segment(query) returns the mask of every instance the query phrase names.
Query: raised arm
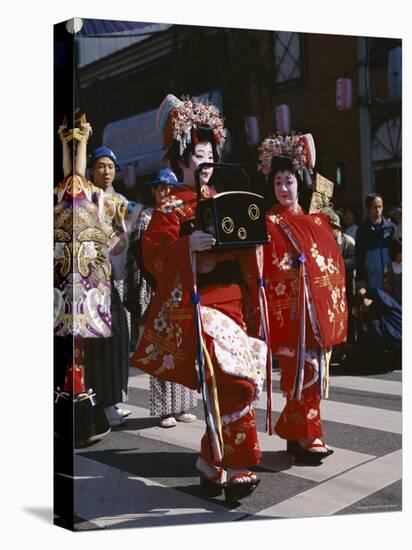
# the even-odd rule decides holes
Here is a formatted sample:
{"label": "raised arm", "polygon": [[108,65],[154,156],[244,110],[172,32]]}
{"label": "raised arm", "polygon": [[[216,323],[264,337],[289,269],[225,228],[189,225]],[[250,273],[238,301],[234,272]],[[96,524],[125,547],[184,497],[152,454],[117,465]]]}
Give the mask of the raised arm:
{"label": "raised arm", "polygon": [[63,175],[65,179],[72,174],[72,158],[71,149],[69,143],[71,136],[70,132],[67,131],[67,120],[65,116],[62,123],[59,127],[58,132],[62,145],[62,161]]}
{"label": "raised arm", "polygon": [[85,177],[87,164],[87,143],[89,138],[92,133],[92,128],[90,123],[86,121],[84,114],[80,119],[79,128],[74,129],[74,139],[78,140],[77,146],[75,162],[75,174],[81,176]]}

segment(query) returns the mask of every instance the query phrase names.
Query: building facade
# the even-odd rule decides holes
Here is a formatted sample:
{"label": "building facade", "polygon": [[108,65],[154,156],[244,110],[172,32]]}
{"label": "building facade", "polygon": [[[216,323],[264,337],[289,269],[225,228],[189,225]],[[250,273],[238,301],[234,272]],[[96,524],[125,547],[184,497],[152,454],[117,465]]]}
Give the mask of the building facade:
{"label": "building facade", "polygon": [[[155,112],[166,93],[202,96],[211,100],[222,110],[229,133],[225,159],[245,164],[255,190],[261,191],[263,183],[256,174],[257,146],[266,136],[280,127],[279,115],[284,115],[283,123],[296,132],[312,132],[317,150],[316,170],[335,183],[334,206],[348,206],[360,209],[367,192],[377,191],[383,194],[386,204],[401,204],[401,40],[377,38],[257,30],[212,28],[177,25],[153,26],[151,33],[118,49],[104,49],[104,41],[113,40],[108,37],[99,38],[103,45],[96,46],[96,38],[84,37],[76,39],[77,58],[84,61],[77,66],[77,84],[79,108],[86,113],[94,128],[91,149],[103,142],[114,149],[124,167],[125,185],[124,192],[133,198],[138,197],[142,182],[163,164],[161,136],[155,126]],[[337,106],[336,88],[338,79],[349,81],[352,93],[343,109]],[[107,54],[93,55],[88,51],[92,45]]]}

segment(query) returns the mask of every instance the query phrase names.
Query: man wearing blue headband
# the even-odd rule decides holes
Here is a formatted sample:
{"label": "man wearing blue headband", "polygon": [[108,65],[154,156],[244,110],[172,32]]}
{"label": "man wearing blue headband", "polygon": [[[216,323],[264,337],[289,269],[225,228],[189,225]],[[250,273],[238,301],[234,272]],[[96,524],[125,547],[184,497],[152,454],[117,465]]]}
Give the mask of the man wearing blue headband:
{"label": "man wearing blue headband", "polygon": [[89,162],[90,169],[94,185],[106,191],[111,189],[116,173],[120,168],[115,155],[112,150],[104,146],[100,146],[94,151],[90,157]]}
{"label": "man wearing blue headband", "polygon": [[122,303],[122,292],[124,272],[124,264],[127,245],[127,214],[128,202],[126,198],[114,190],[113,183],[116,173],[120,168],[116,155],[107,146],[101,146],[94,150],[87,164],[87,142],[92,130],[90,123],[79,124],[84,138],[79,141],[76,153],[75,171],[77,175],[85,177],[88,163],[93,184],[105,192],[102,197],[100,213],[105,224],[112,227],[111,242],[109,249],[112,272],[111,277],[111,295],[112,337],[85,343],[85,362],[90,367],[86,371],[86,375],[90,384],[99,396],[100,401],[104,408],[110,426],[118,426],[124,422],[124,417],[131,413],[115,405],[127,399],[128,383],[128,361],[129,333],[126,312]]}

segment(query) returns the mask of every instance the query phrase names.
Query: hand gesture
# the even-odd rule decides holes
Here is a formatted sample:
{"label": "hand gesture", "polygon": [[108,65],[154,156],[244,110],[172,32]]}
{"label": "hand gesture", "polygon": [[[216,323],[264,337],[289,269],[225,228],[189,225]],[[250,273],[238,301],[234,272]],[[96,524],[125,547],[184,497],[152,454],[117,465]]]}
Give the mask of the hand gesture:
{"label": "hand gesture", "polygon": [[87,144],[89,138],[92,133],[92,127],[90,123],[86,119],[84,113],[80,118],[75,121],[80,124],[73,129],[73,138],[82,143]]}
{"label": "hand gesture", "polygon": [[90,123],[86,121],[81,120],[79,125],[80,129],[86,140],[88,140],[90,136],[91,134],[92,136],[92,127]]}
{"label": "hand gesture", "polygon": [[192,251],[202,251],[210,249],[216,242],[215,238],[211,234],[200,231],[194,231],[189,237],[189,246]]}
{"label": "hand gesture", "polygon": [[68,123],[66,117],[64,117],[62,123],[59,127],[57,132],[59,136],[62,143],[68,142],[67,141],[67,136],[71,133],[67,131],[67,129]]}

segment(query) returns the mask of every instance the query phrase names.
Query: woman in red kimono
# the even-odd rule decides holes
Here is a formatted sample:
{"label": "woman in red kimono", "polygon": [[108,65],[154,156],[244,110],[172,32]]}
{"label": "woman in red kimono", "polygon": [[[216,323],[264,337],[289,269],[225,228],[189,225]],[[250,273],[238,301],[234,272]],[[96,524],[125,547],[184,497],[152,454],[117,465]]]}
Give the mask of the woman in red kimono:
{"label": "woman in red kimono", "polygon": [[[206,378],[205,413],[208,428],[201,442],[201,450],[196,466],[200,472],[202,489],[210,496],[217,496],[224,491],[227,501],[239,500],[252,492],[258,484],[256,476],[249,468],[259,463],[261,454],[258,443],[253,405],[261,396],[266,362],[266,345],[260,339],[250,337],[245,324],[245,305],[255,291],[258,272],[255,250],[216,252],[210,250],[215,243],[214,236],[195,229],[197,198],[195,190],[195,171],[200,163],[216,161],[220,155],[226,133],[219,113],[214,106],[187,99],[181,101],[169,94],[160,107],[158,115],[159,124],[163,131],[167,157],[182,184],[164,199],[153,215],[151,222],[142,239],[142,250],[145,267],[155,278],[157,286],[142,339],[131,361],[134,366],[160,378],[198,390]],[[213,196],[214,190],[208,185],[213,172],[211,167],[200,172],[201,192],[203,197]],[[205,374],[198,368],[203,356],[205,360]],[[248,273],[242,268],[247,265]]]}
{"label": "woman in red kimono", "polygon": [[308,175],[314,164],[315,152],[312,135],[278,136],[267,138],[260,148],[260,169],[265,175],[273,193],[274,204],[267,213],[267,223],[270,240],[264,251],[264,274],[268,303],[272,353],[276,355],[281,373],[280,387],[286,397],[286,403],[275,427],[276,433],[288,442],[287,449],[298,462],[316,465],[333,452],[322,440],[323,433],[320,411],[321,396],[327,397],[328,385],[328,367],[332,346],[342,342],[346,336],[347,312],[345,294],[345,270],[343,260],[333,236],[328,218],[322,213],[305,215],[298,202],[299,192],[304,193],[307,187],[303,185],[302,177]]}

